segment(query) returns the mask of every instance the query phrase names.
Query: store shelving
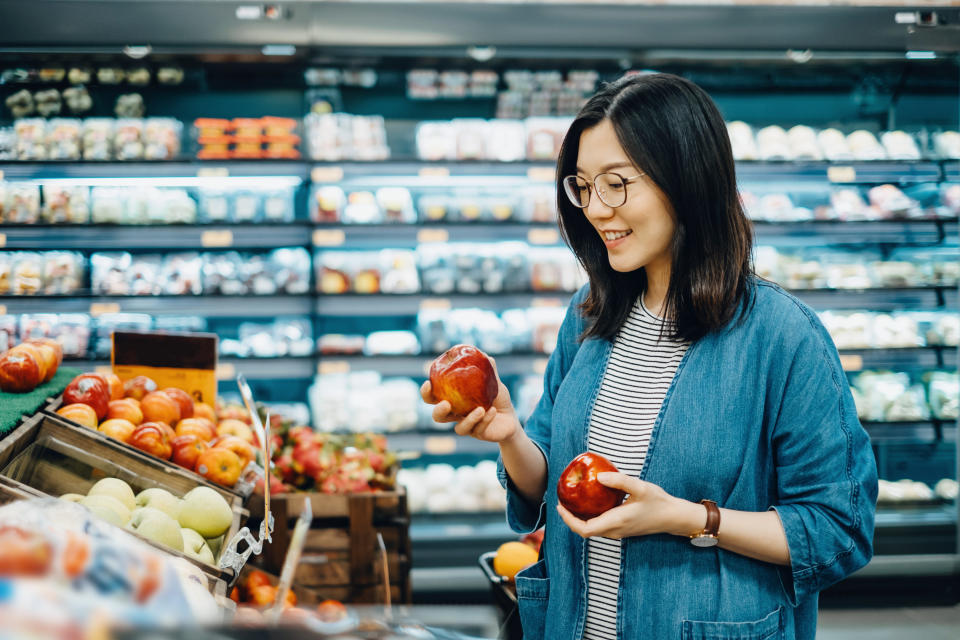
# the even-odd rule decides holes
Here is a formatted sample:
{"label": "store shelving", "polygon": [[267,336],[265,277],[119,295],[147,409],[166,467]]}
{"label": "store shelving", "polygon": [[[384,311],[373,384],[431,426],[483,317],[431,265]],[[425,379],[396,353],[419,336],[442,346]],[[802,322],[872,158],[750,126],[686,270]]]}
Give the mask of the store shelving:
{"label": "store shelving", "polygon": [[30,250],[62,249],[67,250],[151,250],[230,249],[270,249],[278,247],[310,245],[310,226],[303,224],[265,224],[169,225],[40,225],[0,226],[0,233],[7,249]]}
{"label": "store shelving", "polygon": [[279,315],[309,315],[313,307],[313,299],[308,295],[248,296],[99,296],[81,293],[61,296],[0,296],[0,309],[9,314],[32,313],[89,313],[94,316],[122,312],[156,314],[192,314],[210,317],[273,317]]}

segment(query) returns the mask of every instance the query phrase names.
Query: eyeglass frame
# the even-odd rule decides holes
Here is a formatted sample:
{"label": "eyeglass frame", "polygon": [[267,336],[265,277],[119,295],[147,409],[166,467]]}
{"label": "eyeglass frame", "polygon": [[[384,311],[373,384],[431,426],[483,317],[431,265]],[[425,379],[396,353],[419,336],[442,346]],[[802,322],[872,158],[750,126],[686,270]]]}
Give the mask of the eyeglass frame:
{"label": "eyeglass frame", "polygon": [[[597,192],[598,197],[603,204],[609,207],[614,208],[622,206],[626,203],[628,196],[626,186],[647,174],[642,172],[630,178],[626,178],[618,173],[610,171],[607,171],[599,174],[591,181],[577,174],[573,174],[565,176],[561,179],[561,184],[569,202],[574,206],[580,209],[586,209],[589,205],[593,191]],[[596,182],[600,177],[606,175],[612,175],[618,178],[623,182],[624,188],[624,193],[623,202],[617,205],[612,205],[605,200],[597,186]],[[580,205],[574,202],[569,193],[565,187],[566,182],[570,178],[582,178],[586,183],[588,194],[586,204]]]}

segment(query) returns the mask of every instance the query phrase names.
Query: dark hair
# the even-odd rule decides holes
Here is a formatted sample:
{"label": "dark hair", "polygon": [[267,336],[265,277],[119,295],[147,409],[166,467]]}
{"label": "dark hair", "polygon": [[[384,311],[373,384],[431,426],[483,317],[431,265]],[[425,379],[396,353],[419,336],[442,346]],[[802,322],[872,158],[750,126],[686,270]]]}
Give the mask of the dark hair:
{"label": "dark hair", "polygon": [[588,322],[581,339],[592,337],[614,339],[646,285],[645,269],[627,273],[616,272],[610,265],[604,243],[582,210],[570,204],[560,183],[563,176],[575,174],[581,132],[609,119],[626,154],[663,192],[673,207],[676,231],[671,245],[672,265],[664,311],[672,320],[671,337],[693,341],[730,323],[748,303],[751,270],[752,228],[737,193],[734,161],[725,122],[709,95],[694,83],[677,76],[660,73],[630,76],[605,86],[585,104],[570,127],[561,146],[557,169],[557,199],[561,234],[589,275],[590,293],[580,307]]}

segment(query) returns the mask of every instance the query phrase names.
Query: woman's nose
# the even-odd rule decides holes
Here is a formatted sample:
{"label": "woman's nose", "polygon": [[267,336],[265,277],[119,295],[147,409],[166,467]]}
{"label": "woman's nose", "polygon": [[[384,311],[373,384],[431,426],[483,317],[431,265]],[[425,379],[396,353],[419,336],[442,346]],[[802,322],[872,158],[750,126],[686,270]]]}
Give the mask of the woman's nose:
{"label": "woman's nose", "polygon": [[604,203],[594,191],[591,196],[587,206],[584,210],[589,219],[598,220],[608,218],[612,215],[613,209]]}

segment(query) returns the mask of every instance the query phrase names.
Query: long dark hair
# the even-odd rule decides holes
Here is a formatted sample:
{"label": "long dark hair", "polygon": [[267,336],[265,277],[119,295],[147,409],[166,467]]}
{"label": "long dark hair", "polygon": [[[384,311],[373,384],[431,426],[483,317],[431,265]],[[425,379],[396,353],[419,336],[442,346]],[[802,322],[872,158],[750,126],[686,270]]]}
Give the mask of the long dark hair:
{"label": "long dark hair", "polygon": [[626,154],[665,194],[674,210],[676,231],[671,245],[672,267],[665,303],[666,315],[672,319],[671,338],[693,341],[727,325],[745,309],[750,297],[752,227],[744,211],[737,192],[734,162],[725,122],[709,95],[691,81],[667,73],[629,76],[605,86],[584,105],[565,136],[558,159],[557,197],[561,234],[589,275],[590,292],[580,308],[589,321],[581,339],[596,337],[614,339],[639,296],[647,288],[644,268],[630,273],[616,272],[610,265],[604,244],[583,211],[569,202],[560,183],[563,176],[575,175],[581,132],[609,119]]}

